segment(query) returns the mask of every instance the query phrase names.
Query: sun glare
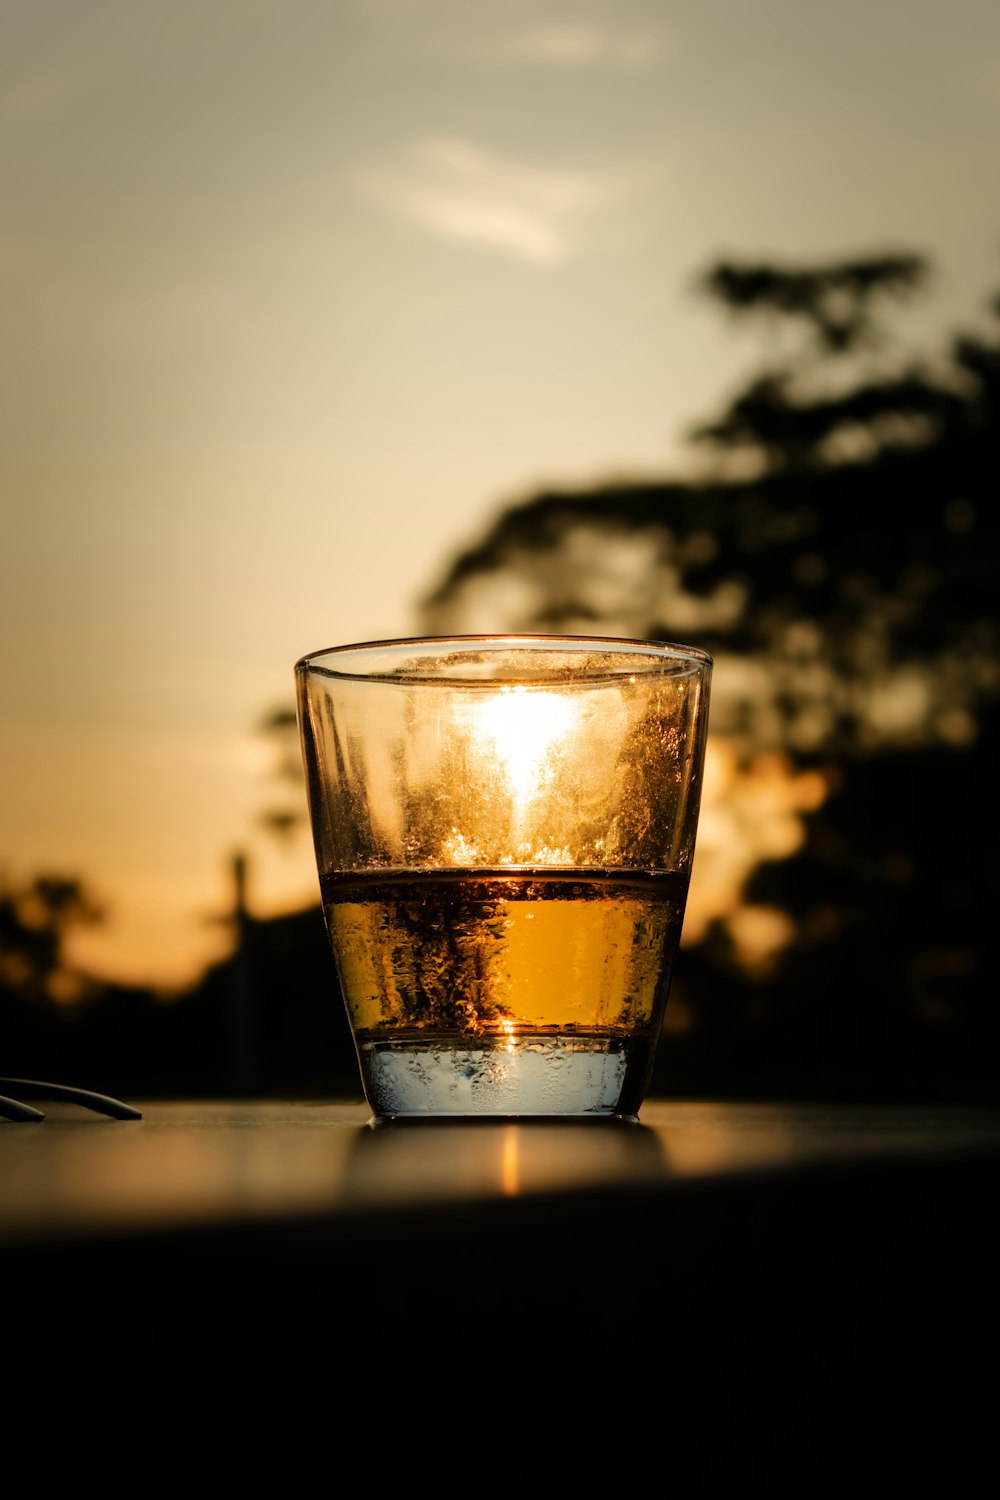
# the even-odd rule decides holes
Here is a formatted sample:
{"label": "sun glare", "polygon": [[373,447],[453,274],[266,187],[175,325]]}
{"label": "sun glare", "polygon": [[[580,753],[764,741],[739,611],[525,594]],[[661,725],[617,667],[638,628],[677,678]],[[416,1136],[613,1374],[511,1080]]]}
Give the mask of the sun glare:
{"label": "sun glare", "polygon": [[475,707],[472,727],[475,739],[482,752],[494,756],[502,765],[513,792],[518,809],[522,811],[551,783],[554,772],[549,760],[552,749],[567,738],[575,726],[577,715],[571,702],[559,695],[518,686],[487,698]]}

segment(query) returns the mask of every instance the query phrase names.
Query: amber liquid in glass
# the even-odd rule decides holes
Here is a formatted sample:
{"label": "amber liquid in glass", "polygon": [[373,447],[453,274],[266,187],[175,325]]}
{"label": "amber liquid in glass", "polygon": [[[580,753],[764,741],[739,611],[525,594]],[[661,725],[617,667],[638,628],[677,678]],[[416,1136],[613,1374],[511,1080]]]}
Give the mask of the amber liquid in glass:
{"label": "amber liquid in glass", "polygon": [[377,1116],[594,1114],[632,1117],[646,1091],[683,920],[688,883],[687,874],[620,870],[391,870],[325,877],[322,883],[325,916],[369,1101]]}

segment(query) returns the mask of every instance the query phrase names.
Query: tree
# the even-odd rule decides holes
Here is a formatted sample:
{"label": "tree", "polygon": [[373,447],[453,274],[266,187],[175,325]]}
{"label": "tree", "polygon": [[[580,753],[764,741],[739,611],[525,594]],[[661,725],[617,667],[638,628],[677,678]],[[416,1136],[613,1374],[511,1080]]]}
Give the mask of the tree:
{"label": "tree", "polygon": [[784,1049],[797,1068],[811,1050],[849,1069],[853,1046],[872,1068],[917,1074],[943,1059],[965,1068],[994,1036],[995,961],[987,937],[1000,881],[991,843],[971,846],[966,825],[995,809],[993,766],[999,683],[996,612],[1000,454],[1000,339],[994,323],[917,363],[893,344],[885,308],[923,287],[928,267],[918,255],[892,255],[794,269],[727,263],[708,270],[700,285],[734,317],[757,320],[768,334],[761,368],[724,408],[691,434],[712,461],[709,478],[543,494],[507,510],[480,543],[455,559],[426,603],[422,623],[431,632],[552,631],[694,641],[714,654],[713,742],[688,931],[701,984],[691,1031],[706,1033],[719,994],[732,998],[718,1029],[760,1068]]}
{"label": "tree", "polygon": [[65,940],[74,927],[103,921],[104,912],[79,878],[49,873],[38,875],[24,885],[8,888],[0,892],[0,981],[12,992],[28,999],[64,1000],[80,998],[88,986],[85,978],[65,962]]}
{"label": "tree", "polygon": [[293,838],[305,824],[307,819],[305,802],[302,794],[303,772],[296,711],[294,707],[279,705],[267,713],[258,724],[258,732],[266,738],[272,753],[271,776],[280,792],[276,800],[259,814],[259,821],[269,832],[283,839]]}

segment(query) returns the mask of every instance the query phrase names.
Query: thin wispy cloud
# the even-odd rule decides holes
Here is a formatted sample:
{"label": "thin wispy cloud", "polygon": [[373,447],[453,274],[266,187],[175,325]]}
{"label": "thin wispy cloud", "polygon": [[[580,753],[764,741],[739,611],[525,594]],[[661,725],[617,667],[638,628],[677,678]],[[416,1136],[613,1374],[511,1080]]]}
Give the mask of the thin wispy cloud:
{"label": "thin wispy cloud", "polygon": [[365,174],[365,190],[394,211],[447,238],[500,251],[539,265],[561,262],[581,248],[591,215],[619,192],[621,186],[611,173],[555,168],[526,163],[502,155],[470,141],[450,136],[413,141],[392,161]]}
{"label": "thin wispy cloud", "polygon": [[628,0],[611,0],[611,4],[547,1],[541,4],[511,4],[509,0],[476,0],[476,4],[464,6],[454,0],[352,0],[356,10],[370,24],[391,26],[396,36],[405,36],[407,46],[488,66],[535,66],[569,70],[603,69],[633,71],[650,68],[664,55],[664,32],[659,20],[630,19]]}
{"label": "thin wispy cloud", "polygon": [[483,46],[482,56],[500,63],[531,63],[566,69],[607,68],[621,70],[639,70],[653,66],[662,56],[662,41],[655,33],[585,24],[572,24],[535,26],[497,37]]}

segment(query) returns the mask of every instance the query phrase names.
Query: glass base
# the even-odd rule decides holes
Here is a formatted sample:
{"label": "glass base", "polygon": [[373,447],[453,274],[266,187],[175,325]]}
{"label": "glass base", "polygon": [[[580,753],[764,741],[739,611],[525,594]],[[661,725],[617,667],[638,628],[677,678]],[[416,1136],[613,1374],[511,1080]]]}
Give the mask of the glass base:
{"label": "glass base", "polygon": [[649,1041],[550,1035],[491,1041],[432,1038],[360,1042],[358,1050],[366,1096],[377,1120],[414,1117],[555,1117],[578,1116],[634,1119],[639,1104],[627,1080],[635,1078],[639,1061],[645,1078],[650,1050]]}

